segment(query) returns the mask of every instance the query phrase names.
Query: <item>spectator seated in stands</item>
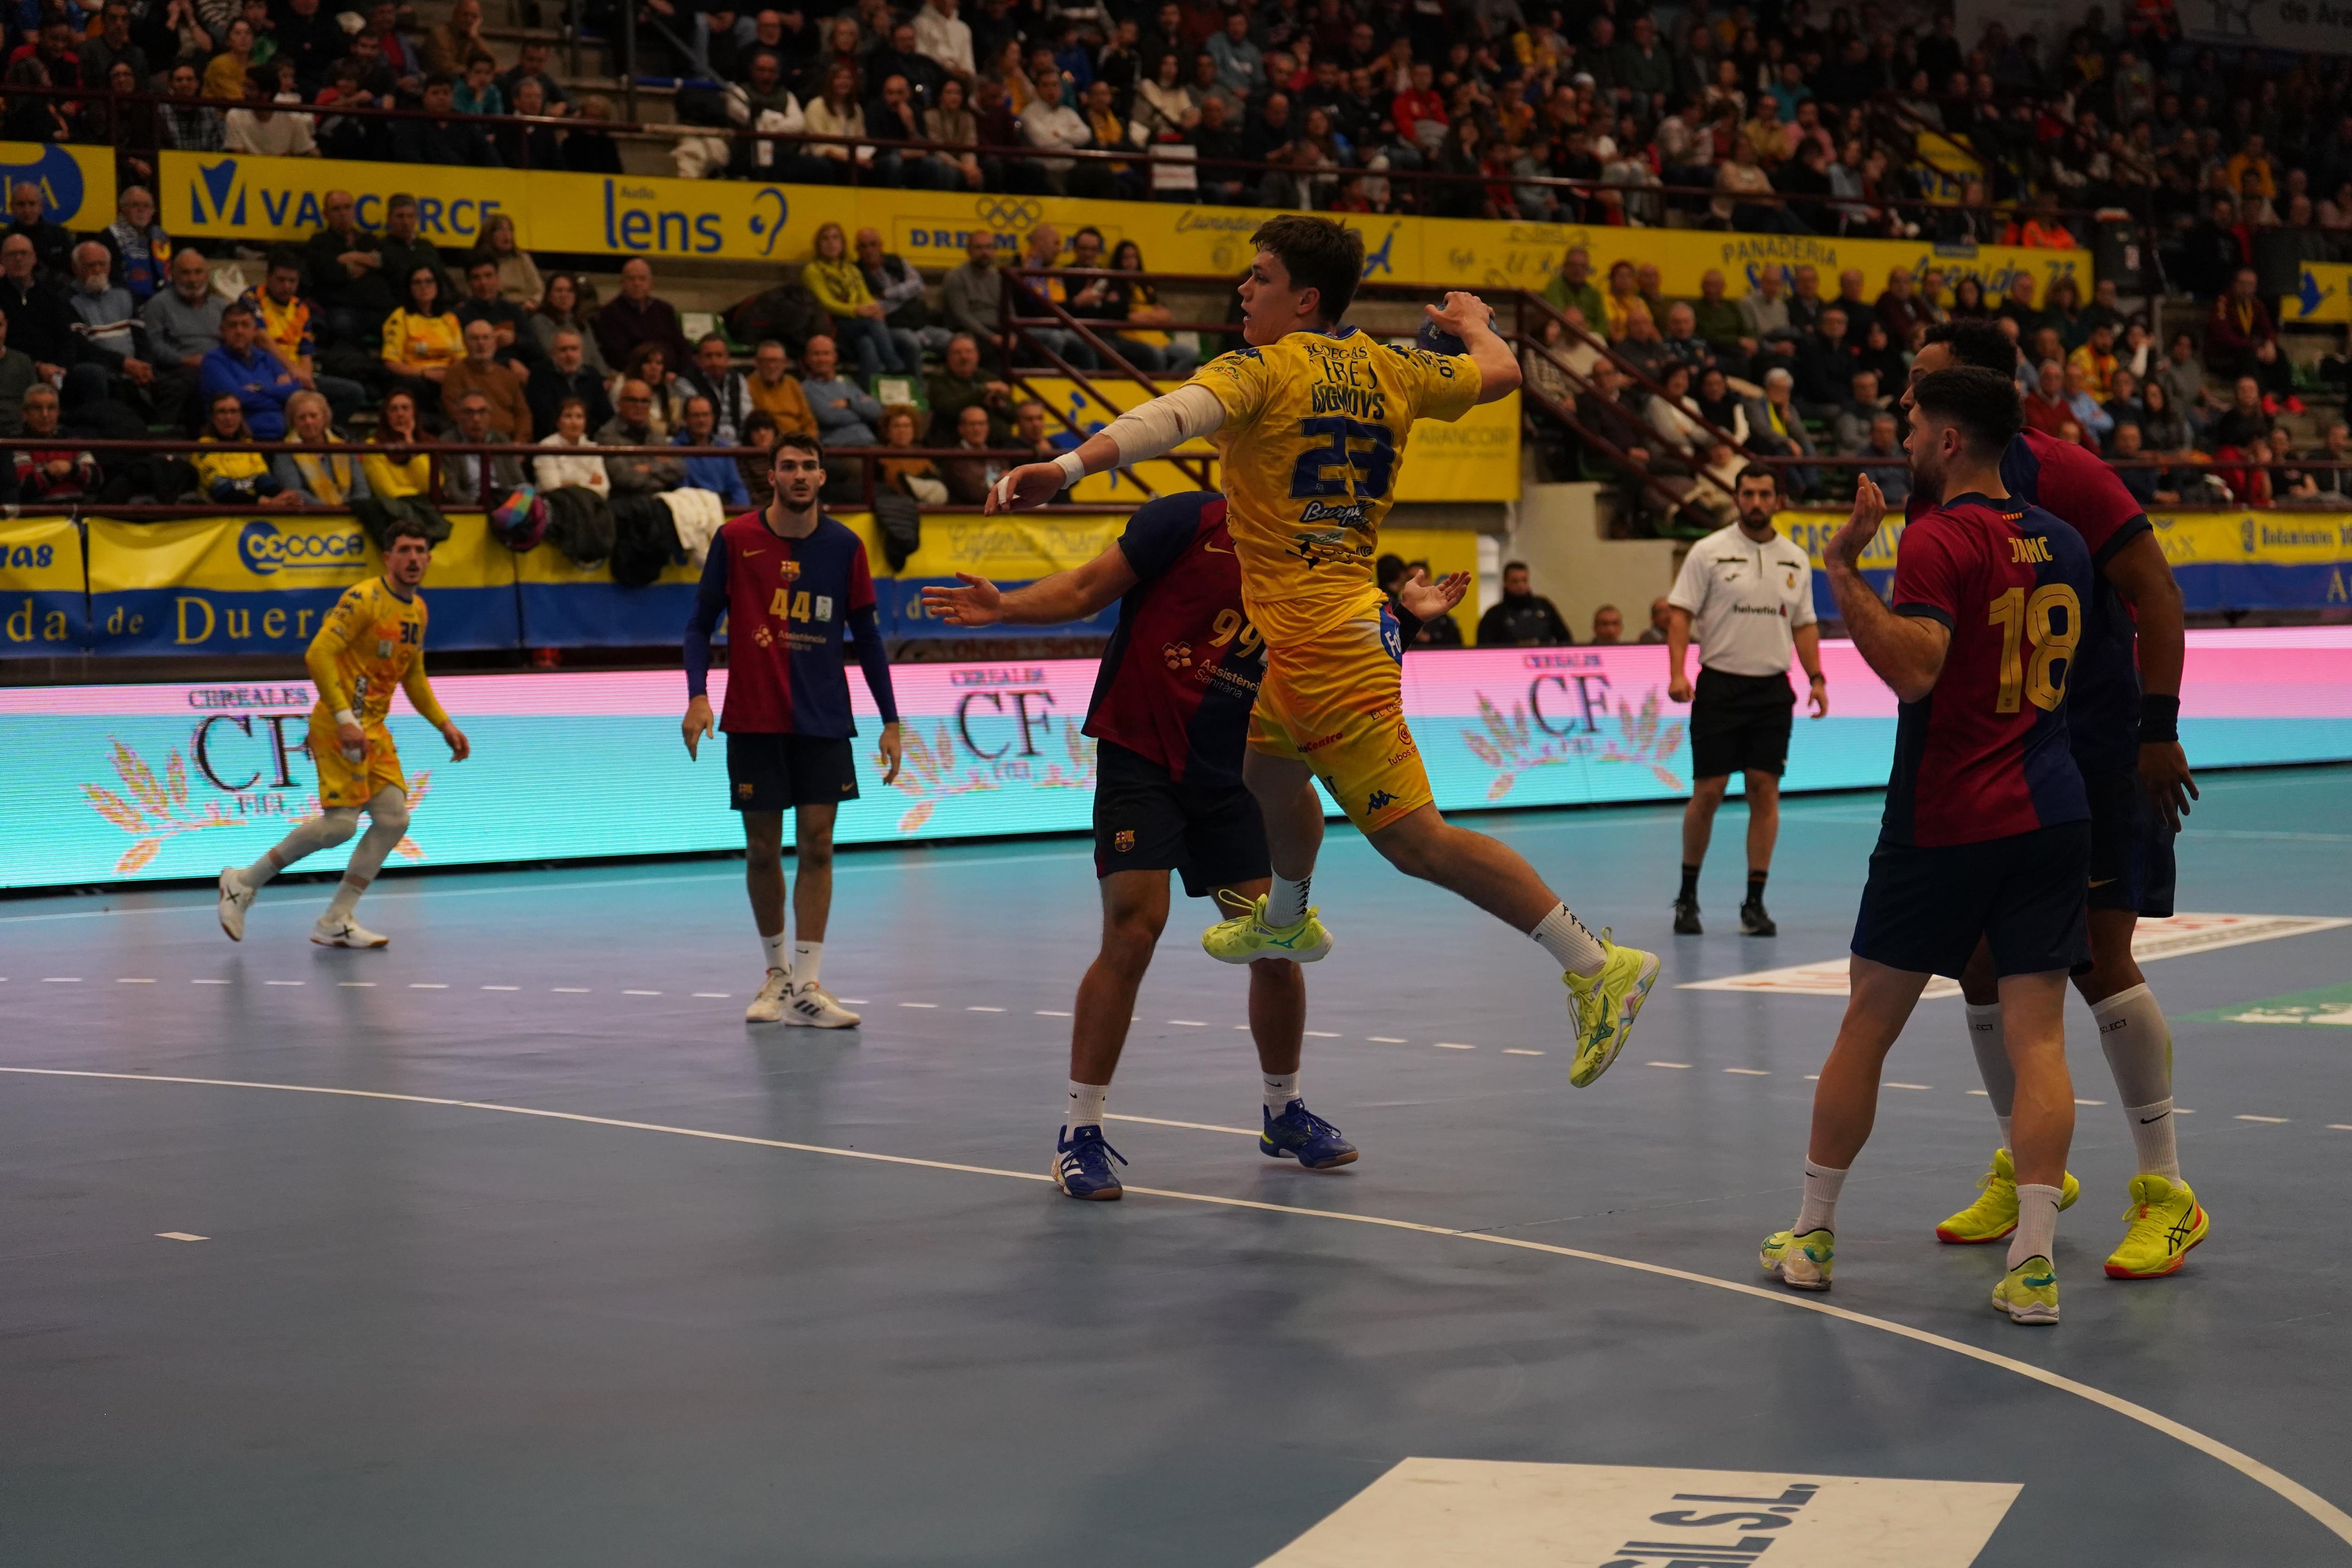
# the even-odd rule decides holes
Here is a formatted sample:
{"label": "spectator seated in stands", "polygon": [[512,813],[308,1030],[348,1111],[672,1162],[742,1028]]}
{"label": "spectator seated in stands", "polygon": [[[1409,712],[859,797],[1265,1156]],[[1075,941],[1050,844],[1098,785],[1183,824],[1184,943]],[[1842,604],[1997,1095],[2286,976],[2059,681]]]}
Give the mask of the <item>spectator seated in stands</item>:
{"label": "spectator seated in stands", "polygon": [[[733,458],[724,456],[701,456],[683,458],[684,486],[718,493],[725,504],[741,510],[750,507],[750,500]],[[674,445],[689,447],[732,446],[719,439],[716,428],[716,411],[709,398],[698,394],[686,399],[682,427],[672,439]]]}
{"label": "spectator seated in stands", "polygon": [[219,451],[214,443],[250,443],[257,439],[247,425],[243,403],[236,392],[224,392],[206,401],[207,419],[196,450],[191,455],[197,475],[198,488],[205,500],[236,507],[299,505],[300,495],[286,491],[271,472],[269,458],[257,452]]}
{"label": "spectator seated in stands", "polygon": [[2067,398],[2063,368],[2056,359],[2044,359],[2038,367],[2034,387],[2023,399],[2023,419],[2026,426],[2054,437],[2060,435],[2064,425],[2076,421]]}
{"label": "spectator seated in stands", "polygon": [[152,195],[144,186],[130,185],[118,197],[116,219],[96,237],[110,255],[112,281],[127,289],[141,306],[157,291],[167,287],[173,242],[155,218],[155,204]]}
{"label": "spectator seated in stands", "polygon": [[[440,465],[444,500],[452,507],[486,508],[496,504],[508,492],[525,482],[522,456],[517,455],[452,452],[442,455]],[[510,445],[515,443],[494,426],[491,402],[479,386],[466,392],[451,405],[455,426],[450,438],[452,444]]]}
{"label": "spectator seated in stands", "polygon": [[614,411],[603,376],[585,363],[586,344],[580,332],[565,329],[553,334],[551,363],[534,373],[523,386],[534,432],[553,430],[562,403],[578,400],[586,411],[588,429],[599,427],[613,417]]}
{"label": "spectator seated in stands", "polygon": [[1570,646],[1574,641],[1572,632],[1552,601],[1533,592],[1529,570],[1525,563],[1514,561],[1505,563],[1501,574],[1501,597],[1480,616],[1476,629],[1476,646],[1483,648]]}
{"label": "spectator seated in stands", "polygon": [[498,332],[488,320],[478,318],[462,329],[464,358],[446,365],[441,384],[444,412],[454,420],[459,400],[478,394],[486,402],[488,426],[501,439],[526,445],[533,439],[532,416],[520,374],[497,360]]}
{"label": "spectator seated in stands", "polygon": [[2086,385],[2084,373],[2079,365],[2069,363],[2063,372],[2063,395],[2069,413],[2084,433],[2084,444],[2094,452],[2102,451],[2106,437],[2112,431],[2115,420]]}
{"label": "spectator seated in stands", "polygon": [[326,312],[327,336],[333,341],[373,347],[379,340],[383,320],[396,306],[395,275],[385,272],[386,258],[379,237],[356,226],[356,199],[350,191],[337,189],[327,192],[320,204],[326,225],[305,242],[303,257],[310,290]]}
{"label": "spectator seated in stands", "polygon": [[[1018,119],[1024,145],[1040,153],[1067,153],[1094,146],[1093,132],[1085,115],[1062,101],[1063,84],[1059,69],[1046,58],[1036,68],[1032,76],[1033,96]],[[1068,157],[1040,156],[1023,164],[1029,184],[1050,194],[1099,199],[1111,195],[1111,175],[1099,163],[1082,163]]]}
{"label": "spectator seated in stands", "polygon": [[495,356],[501,364],[521,367],[526,375],[546,363],[536,332],[531,329],[531,313],[501,293],[496,259],[478,249],[465,263],[466,297],[457,304],[456,313],[462,327],[480,320],[492,327],[496,341]]}
{"label": "spectator seated in stands", "polygon": [[277,440],[285,437],[287,400],[302,388],[290,369],[260,340],[254,310],[241,301],[226,306],[220,318],[220,342],[204,357],[199,369],[199,390],[209,410],[224,395],[237,399],[252,439]]}
{"label": "spectator seated in stands", "polygon": [[667,353],[656,343],[642,343],[634,351],[622,373],[622,379],[644,382],[653,395],[651,424],[659,439],[666,440],[682,423],[684,401],[690,390],[670,372]]}
{"label": "spectator seated in stands", "polygon": [[927,381],[927,395],[935,428],[957,429],[964,408],[980,405],[987,416],[992,435],[1001,435],[1009,428],[1013,406],[1010,385],[986,374],[981,367],[979,346],[969,333],[958,333],[947,343],[941,368],[931,373]]}
{"label": "spectator seated in stands", "polygon": [[602,94],[590,93],[582,99],[578,112],[579,124],[565,133],[563,144],[564,165],[570,172],[617,175],[625,173],[617,143],[608,132],[595,128],[613,120],[613,104]]}
{"label": "spectator seated in stands", "polygon": [[880,417],[881,405],[852,380],[838,375],[838,353],[832,338],[821,336],[810,340],[804,356],[801,385],[824,442],[829,447],[867,447],[878,444],[874,424]]}
{"label": "spectator seated in stands", "polygon": [[2166,472],[2161,468],[2133,466],[2152,455],[2144,447],[2142,428],[2137,422],[2118,421],[2114,433],[2109,455],[2116,477],[2143,507],[2178,504],[2180,499],[2178,492],[2165,487]]}
{"label": "spectator seated in stands", "polygon": [[451,104],[458,114],[504,117],[510,110],[505,96],[497,81],[498,63],[494,56],[483,49],[468,56],[461,71],[451,73],[457,76]]}
{"label": "spectator seated in stands", "polygon": [[[1706,347],[1712,360],[1731,374],[1745,374],[1749,355],[1755,352],[1755,341],[1737,303],[1727,298],[1727,280],[1719,268],[1708,268],[1702,276],[1700,299],[1691,306],[1693,333]],[[1674,331],[1671,321],[1667,334],[1671,341]]]}
{"label": "spectator seated in stands", "polygon": [[[878,94],[864,110],[866,132],[884,140],[919,142],[927,139],[920,106],[915,102],[913,89],[906,75],[894,70],[881,75]],[[873,169],[883,184],[925,190],[951,191],[962,184],[959,169],[945,158],[916,149],[877,149]]]}
{"label": "spectator seated in stands", "polygon": [[1623,624],[1622,612],[1614,605],[1603,605],[1595,609],[1592,623],[1592,634],[1590,640],[1591,646],[1614,646],[1622,643]]}
{"label": "spectator seated in stands", "polygon": [[770,338],[758,343],[753,355],[753,370],[746,384],[754,410],[768,416],[777,432],[815,437],[819,427],[800,381],[791,373],[790,359],[782,342]]}
{"label": "spectator seated in stands", "polygon": [[[1748,432],[1746,449],[1753,455],[1769,458],[1813,457],[1819,454],[1795,401],[1793,374],[1787,368],[1775,366],[1764,374],[1764,395],[1745,405]],[[1784,489],[1792,495],[1807,494],[1812,489],[1817,471],[1810,468],[1788,468],[1780,469]]]}
{"label": "spectator seated in stands", "polygon": [[856,237],[856,261],[872,299],[884,309],[883,322],[897,344],[901,363],[909,367],[910,374],[920,371],[924,355],[942,353],[952,334],[948,329],[933,322],[924,298],[924,284],[921,274],[898,255],[886,252],[879,231],[863,227]]}
{"label": "spectator seated in stands", "polygon": [[1821,310],[1816,327],[1801,342],[1795,365],[1800,399],[1809,412],[1824,418],[1832,416],[1851,393],[1853,374],[1862,367],[1860,347],[1849,337],[1847,311],[1831,304]]}
{"label": "spectator seated in stands", "polygon": [[[626,378],[621,384],[615,400],[618,410],[614,419],[596,432],[595,440],[600,447],[655,447],[667,444],[652,424],[654,392],[643,382]],[[650,496],[677,487],[683,481],[684,465],[677,458],[666,457],[615,455],[604,458],[612,494]]]}
{"label": "spectator seated in stands", "polygon": [[1709,344],[1697,333],[1696,313],[1689,302],[1676,300],[1666,308],[1662,339],[1669,360],[1685,366],[1696,379],[1701,372],[1714,364],[1715,358]]}
{"label": "spectator seated in stands", "polygon": [[1744,449],[1750,434],[1741,399],[1732,391],[1728,378],[1719,366],[1709,366],[1696,378],[1691,397],[1705,422],[1729,436],[1734,445]]}
{"label": "spectator seated in stands", "polygon": [[482,130],[473,122],[447,119],[455,110],[456,79],[446,73],[436,72],[425,79],[421,92],[421,109],[433,119],[403,119],[392,132],[395,162],[425,166],[499,167],[499,156]]}
{"label": "spectator seated in stands", "polygon": [[196,396],[197,376],[205,357],[220,342],[219,322],[227,304],[211,292],[209,263],[200,252],[184,247],[173,256],[171,266],[172,287],[151,297],[141,315],[153,353],[156,375],[152,392],[159,417],[177,425],[184,411],[203,406]]}
{"label": "spectator seated in stands", "polygon": [[2251,267],[2236,270],[2228,291],[2215,301],[2208,319],[2204,362],[2214,374],[2227,378],[2252,376],[2266,395],[2292,396],[2292,368],[2278,348],[2276,328],[2269,308],[2257,294],[2257,275]]}
{"label": "spectator seated in stands", "polygon": [[780,434],[775,421],[764,412],[756,411],[746,418],[744,438],[735,459],[739,477],[743,481],[752,509],[763,509],[773,500],[772,451]]}
{"label": "spectator seated in stands", "polygon": [[951,330],[971,334],[978,344],[992,350],[1010,348],[1011,340],[1001,322],[1002,282],[996,261],[994,237],[986,227],[977,226],[966,235],[966,262],[950,271],[940,281],[942,310]]}
{"label": "spectator seated in stands", "polygon": [[1865,444],[1854,455],[1872,460],[1871,465],[1863,470],[1881,488],[1890,507],[1901,505],[1909,499],[1911,485],[1908,459],[1900,439],[1896,415],[1883,411],[1873,417]]}
{"label": "spectator seated in stands", "polygon": [[[1013,427],[1008,445],[1029,453],[1034,460],[1053,460],[1065,449],[1047,436],[1048,413],[1045,405],[1034,399],[1024,399],[1016,405]],[[1069,447],[1077,445],[1077,437],[1069,437]]]}
{"label": "spectator seated in stands", "polygon": [[535,481],[541,491],[573,486],[588,489],[600,496],[609,496],[611,485],[604,461],[595,451],[595,443],[588,437],[592,410],[579,396],[566,396],[555,410],[552,430],[539,442],[543,448],[553,448],[534,458]]}
{"label": "spectator seated in stands", "polygon": [[369,445],[395,450],[368,452],[362,457],[362,469],[369,492],[379,500],[430,498],[432,458],[424,448],[426,440],[419,421],[417,401],[413,394],[402,387],[386,395],[380,407],[378,426],[370,437]]}
{"label": "spectator seated in stands", "polygon": [[1652,429],[1652,447],[1689,466],[1701,461],[1708,436],[1700,421],[1696,405],[1689,396],[1691,375],[1688,366],[1672,360],[1662,366],[1658,378],[1663,395],[1651,395],[1644,412]]}
{"label": "spectator seated in stands", "polygon": [[6,315],[0,313],[0,436],[15,437],[24,428],[23,399],[37,385],[46,384],[32,357],[7,343],[8,330]]}
{"label": "spectator seated in stands", "polygon": [[1003,471],[1003,463],[983,454],[997,442],[986,407],[977,403],[965,405],[957,415],[956,450],[974,455],[947,458],[940,473],[950,500],[956,504],[976,506],[984,504],[988,491]]}
{"label": "spectator seated in stands", "polygon": [[637,346],[650,342],[663,349],[668,366],[683,365],[690,356],[676,308],[653,293],[654,277],[649,262],[634,257],[622,265],[620,294],[596,310],[593,327],[607,369],[616,371],[627,365]]}
{"label": "spectator seated in stands", "polygon": [[4,235],[21,235],[33,245],[38,268],[51,276],[63,277],[70,272],[69,255],[75,240],[68,231],[43,216],[47,206],[40,185],[21,181],[15,184],[9,195],[10,221]]}
{"label": "spectator seated in stands", "polygon": [[2114,397],[2113,382],[2120,363],[2114,349],[2116,330],[2105,321],[2091,323],[2084,341],[2072,351],[2067,360],[2068,367],[2080,372],[2084,388],[2098,401],[2104,403]]}
{"label": "spectator seated in stands", "polygon": [[1849,396],[1840,405],[1832,423],[1836,450],[1840,456],[1858,456],[1870,443],[1872,427],[1877,416],[1890,408],[1890,399],[1881,395],[1879,375],[1873,370],[1858,370],[1851,377]]}
{"label": "spectator seated in stands", "polygon": [[102,479],[100,468],[92,455],[60,441],[58,397],[54,389],[37,384],[25,394],[21,438],[12,447],[14,500],[27,506],[58,504],[94,496]]}
{"label": "spectator seated in stands", "polygon": [[[1189,347],[1173,342],[1164,331],[1118,330],[1128,327],[1135,310],[1135,291],[1139,282],[1116,278],[1076,278],[1060,280],[1061,294],[1072,317],[1085,321],[1121,357],[1147,374],[1188,378],[1198,366],[1198,354]],[[1090,226],[1079,230],[1072,237],[1072,268],[1084,271],[1102,269],[1106,265],[1101,233]],[[1154,302],[1144,307],[1166,320],[1169,314]]]}
{"label": "spectator seated in stands", "polygon": [[382,337],[382,360],[391,380],[416,398],[419,407],[439,406],[442,385],[451,367],[464,358],[466,352],[463,331],[455,313],[443,305],[438,270],[421,262],[406,274],[406,304],[385,319]]}
{"label": "spectator seated in stands", "polygon": [[225,126],[219,112],[196,101],[206,96],[201,73],[195,65],[184,59],[172,67],[166,84],[170,100],[162,105],[156,125],[163,147],[191,153],[217,153],[225,149]]}
{"label": "spectator seated in stands", "polygon": [[[825,68],[819,89],[809,96],[803,106],[805,130],[811,137],[854,138],[867,134],[864,110],[856,98],[857,65],[837,61]],[[802,176],[818,183],[845,183],[852,162],[862,163],[871,161],[874,149],[845,140],[826,140],[808,142],[813,163],[829,170],[828,176],[820,181],[814,170]]]}
{"label": "spectator seated in stands", "polygon": [[582,278],[571,273],[557,273],[547,279],[544,293],[530,318],[530,325],[542,359],[552,361],[555,337],[568,331],[581,339],[583,363],[606,379],[614,373],[605,362],[591,324],[594,314],[592,292]]}
{"label": "spectator seated in stands", "polygon": [[746,377],[733,368],[731,350],[726,338],[715,332],[705,335],[695,346],[695,359],[684,368],[680,378],[688,395],[705,396],[711,402],[714,416],[713,433],[718,445],[740,445],[742,423],[754,409]]}
{"label": "spectator seated in stands", "polygon": [[[878,460],[878,483],[883,489],[898,491],[923,505],[941,505],[950,499],[943,474],[929,457],[887,458]],[[885,410],[881,428],[883,447],[914,447],[917,443],[915,410],[905,405],[894,405]]]}
{"label": "spectator seated in stands", "polygon": [[115,399],[137,407],[148,406],[144,390],[155,377],[151,351],[131,292],[110,280],[111,258],[104,246],[96,241],[84,241],[73,251],[74,287],[70,294],[75,331],[80,335],[89,362],[100,365],[109,377],[109,392]]}
{"label": "spectator seated in stands", "polygon": [[301,95],[284,89],[285,68],[274,59],[249,67],[243,87],[244,106],[226,111],[223,134],[226,151],[252,155],[318,157],[320,152],[314,136],[314,118],[308,113],[281,111],[280,105],[301,105]]}
{"label": "spectator seated in stands", "polygon": [[513,218],[503,212],[493,214],[482,226],[478,255],[488,258],[495,266],[500,295],[520,309],[525,319],[539,308],[546,291],[546,282],[531,257],[520,247]]}
{"label": "spectator seated in stands", "polygon": [[[316,452],[289,451],[274,456],[270,468],[283,493],[292,493],[310,504],[341,508],[370,495],[363,462],[354,457]],[[289,443],[305,446],[344,445],[331,426],[331,405],[321,394],[306,390],[296,393],[286,404]]]}
{"label": "spectator seated in stands", "polygon": [[325,395],[337,418],[347,418],[367,397],[367,388],[353,379],[319,373],[316,361],[318,310],[299,293],[303,274],[302,258],[296,252],[280,248],[270,253],[260,289],[248,289],[239,301],[253,311],[262,342],[291,373],[301,387]]}
{"label": "spectator seated in stands", "polygon": [[855,354],[860,375],[869,385],[878,374],[915,374],[920,372],[919,353],[907,356],[885,322],[886,308],[868,291],[865,275],[848,253],[844,229],[837,222],[821,224],[814,236],[814,258],[803,268],[803,282],[831,318],[835,348]]}

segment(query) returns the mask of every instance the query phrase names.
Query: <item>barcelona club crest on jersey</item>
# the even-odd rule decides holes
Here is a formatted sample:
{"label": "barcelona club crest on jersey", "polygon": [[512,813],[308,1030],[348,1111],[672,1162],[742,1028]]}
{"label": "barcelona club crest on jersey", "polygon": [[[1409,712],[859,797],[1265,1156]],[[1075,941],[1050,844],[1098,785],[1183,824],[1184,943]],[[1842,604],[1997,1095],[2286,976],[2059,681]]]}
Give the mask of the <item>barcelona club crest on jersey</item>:
{"label": "barcelona club crest on jersey", "polygon": [[1116,852],[1123,854],[1133,850],[1135,840],[1135,831],[1130,829],[1122,829],[1116,832],[1114,836],[1114,847]]}

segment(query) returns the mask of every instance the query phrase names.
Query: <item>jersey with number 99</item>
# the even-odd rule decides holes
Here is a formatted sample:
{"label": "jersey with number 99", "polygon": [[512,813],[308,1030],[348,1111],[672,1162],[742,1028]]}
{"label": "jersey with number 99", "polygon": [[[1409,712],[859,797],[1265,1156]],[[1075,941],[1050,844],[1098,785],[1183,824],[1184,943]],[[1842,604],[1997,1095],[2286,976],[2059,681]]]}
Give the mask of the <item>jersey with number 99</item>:
{"label": "jersey with number 99", "polygon": [[1379,525],[1391,508],[1406,441],[1416,418],[1454,421],[1477,402],[1482,378],[1471,359],[1381,344],[1350,325],[1328,333],[1296,331],[1267,346],[1245,348],[1213,360],[1192,379],[1218,396],[1226,416],[1215,438],[1249,617],[1276,649],[1302,650],[1321,632],[1377,610],[1382,599],[1374,579]]}
{"label": "jersey with number 99", "polygon": [[2011,498],[1995,500],[1971,492],[1908,522],[1901,540],[1892,601],[1895,614],[1936,620],[1951,633],[1945,663],[1928,695],[1900,706],[1896,743],[1882,829],[1882,842],[1933,847],[2003,838],[2090,816],[2082,778],[2070,751],[2065,700],[2095,583],[2089,552],[2081,536],[2052,513]]}

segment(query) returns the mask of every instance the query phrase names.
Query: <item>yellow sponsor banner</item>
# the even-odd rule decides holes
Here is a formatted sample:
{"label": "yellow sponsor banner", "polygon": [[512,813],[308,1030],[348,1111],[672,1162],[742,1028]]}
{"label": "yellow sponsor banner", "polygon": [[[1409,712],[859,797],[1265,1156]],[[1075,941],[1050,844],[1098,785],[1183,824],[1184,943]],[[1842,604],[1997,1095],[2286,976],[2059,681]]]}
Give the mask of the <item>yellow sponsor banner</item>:
{"label": "yellow sponsor banner", "polygon": [[[1805,550],[1816,572],[1824,569],[1824,548],[1848,519],[1846,512],[1815,511],[1783,512],[1775,517],[1775,524],[1784,535]],[[1864,572],[1893,571],[1905,523],[1898,511],[1891,510],[1864,552],[1859,564]]]}
{"label": "yellow sponsor banner", "polygon": [[2297,289],[2280,300],[2280,317],[2283,322],[2352,323],[2352,265],[2306,261],[2299,269]]}
{"label": "yellow sponsor banner", "polygon": [[2260,512],[2208,512],[2152,515],[2150,520],[2168,561],[2176,568],[2231,564],[2298,566],[2339,564],[2352,560],[2352,513],[2277,510]]}
{"label": "yellow sponsor banner", "polygon": [[[396,191],[416,195],[423,235],[440,246],[472,247],[490,216],[508,215],[528,249],[799,264],[811,256],[814,231],[825,222],[881,230],[890,247],[917,265],[938,270],[961,264],[969,234],[988,232],[1002,253],[1017,252],[1034,228],[1051,223],[1066,238],[1082,226],[1099,229],[1109,247],[1132,238],[1152,271],[1238,274],[1249,261],[1249,236],[1269,214],[1256,209],[841,186],[810,186],[166,153],[162,155],[163,219],[173,233],[299,241],[321,227],[324,193],[341,187],[356,193],[361,227],[381,229],[385,200]],[[1703,271],[1721,268],[1736,297],[1767,267],[1817,266],[1829,282],[1844,267],[1862,267],[1874,295],[1891,268],[1942,267],[1949,279],[1974,275],[1993,293],[2022,270],[2042,288],[2063,275],[2090,283],[2089,253],[1999,247],[1940,247],[1924,243],[1373,216],[1348,220],[1365,236],[1369,283],[1542,288],[1571,246],[1586,246],[1601,270],[1620,258],[1659,265],[1668,292],[1696,296]]]}
{"label": "yellow sponsor banner", "polygon": [[70,519],[0,518],[0,657],[64,653],[83,645],[87,626],[83,552],[79,531]]}
{"label": "yellow sponsor banner", "polygon": [[8,190],[26,182],[38,185],[43,194],[46,219],[69,229],[96,232],[114,221],[117,195],[112,149],[32,142],[0,142],[0,176]]}

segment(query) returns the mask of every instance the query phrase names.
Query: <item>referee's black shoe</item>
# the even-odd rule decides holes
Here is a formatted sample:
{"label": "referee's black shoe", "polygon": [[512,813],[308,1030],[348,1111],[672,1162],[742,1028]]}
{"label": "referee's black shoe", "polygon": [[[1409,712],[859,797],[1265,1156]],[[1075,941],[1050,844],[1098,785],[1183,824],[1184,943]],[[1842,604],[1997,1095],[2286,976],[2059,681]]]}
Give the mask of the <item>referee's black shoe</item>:
{"label": "referee's black shoe", "polygon": [[1673,906],[1674,915],[1673,930],[1675,934],[1704,934],[1704,929],[1699,918],[1699,906],[1695,900],[1677,899]]}
{"label": "referee's black shoe", "polygon": [[1759,898],[1745,901],[1740,908],[1739,913],[1742,935],[1769,937],[1777,936],[1777,926],[1769,914]]}

